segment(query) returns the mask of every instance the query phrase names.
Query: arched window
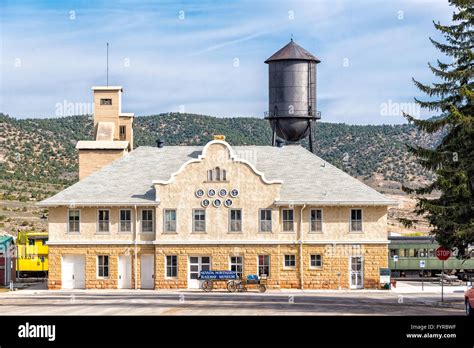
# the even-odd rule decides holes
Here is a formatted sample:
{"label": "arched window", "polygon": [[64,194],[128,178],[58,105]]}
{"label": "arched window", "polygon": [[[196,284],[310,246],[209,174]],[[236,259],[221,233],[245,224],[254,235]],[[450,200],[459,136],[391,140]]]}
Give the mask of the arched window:
{"label": "arched window", "polygon": [[227,179],[226,174],[226,170],[220,168],[220,167],[216,167],[207,171],[207,180],[210,181],[226,181]]}

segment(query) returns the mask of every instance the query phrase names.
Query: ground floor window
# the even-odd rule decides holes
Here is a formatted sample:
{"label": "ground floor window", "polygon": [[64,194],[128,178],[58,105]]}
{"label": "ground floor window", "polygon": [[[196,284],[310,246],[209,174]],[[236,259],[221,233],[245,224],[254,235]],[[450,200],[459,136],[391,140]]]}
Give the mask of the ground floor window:
{"label": "ground floor window", "polygon": [[314,254],[310,255],[310,266],[313,268],[318,268],[322,267],[322,255],[320,254]]}
{"label": "ground floor window", "polygon": [[264,276],[269,277],[270,275],[270,256],[268,255],[259,255],[258,258],[258,276],[260,277]]}
{"label": "ground floor window", "polygon": [[287,268],[292,268],[296,267],[296,256],[294,255],[284,255],[284,266]]}
{"label": "ground floor window", "polygon": [[243,272],[243,258],[240,256],[234,256],[230,257],[230,270],[236,272],[236,273],[239,278],[242,278]]}
{"label": "ground floor window", "polygon": [[166,256],[166,277],[170,278],[175,277],[177,277],[178,273],[177,255],[170,255],[168,256]]}
{"label": "ground floor window", "polygon": [[97,271],[98,269],[98,274],[97,272],[98,277],[106,278],[109,277],[109,256],[107,255],[98,255],[97,258],[97,262],[98,266]]}

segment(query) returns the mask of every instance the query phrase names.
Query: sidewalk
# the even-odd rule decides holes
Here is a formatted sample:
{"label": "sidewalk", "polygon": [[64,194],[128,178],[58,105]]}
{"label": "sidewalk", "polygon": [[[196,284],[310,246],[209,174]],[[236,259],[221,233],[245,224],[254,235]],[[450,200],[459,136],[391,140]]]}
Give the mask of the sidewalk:
{"label": "sidewalk", "polygon": [[[422,290],[422,282],[402,282],[398,281],[396,287],[392,287],[391,292],[401,294],[441,294],[442,288],[439,283],[428,282],[424,282],[424,289]],[[467,285],[444,285],[443,290],[444,294],[458,294],[462,295],[467,289]]]}
{"label": "sidewalk", "polygon": [[[306,289],[273,289],[261,294],[257,292],[251,291],[248,293],[263,295],[308,295],[315,294],[363,296],[366,294],[375,298],[378,294],[382,296],[413,295],[420,295],[432,297],[436,295],[441,295],[441,285],[428,282],[425,282],[423,292],[421,282],[412,282],[398,281],[396,286],[389,290],[361,289],[324,290]],[[137,294],[141,293],[144,294],[182,293],[195,294],[209,294],[200,289],[167,289],[145,290],[119,289],[96,289],[56,290],[47,290],[47,282],[42,283],[34,283],[27,287],[23,287],[23,284],[16,290],[12,292],[8,291],[1,295],[7,294],[11,295],[16,294],[44,294],[48,293],[63,294],[79,293],[90,294],[103,294],[107,293],[114,294],[132,293]],[[457,297],[462,298],[468,286],[462,285],[453,286],[449,285],[444,285],[444,295],[447,297]],[[220,289],[210,292],[210,294],[223,295],[228,294],[227,290]],[[247,293],[233,293],[236,294],[241,294],[245,295]]]}

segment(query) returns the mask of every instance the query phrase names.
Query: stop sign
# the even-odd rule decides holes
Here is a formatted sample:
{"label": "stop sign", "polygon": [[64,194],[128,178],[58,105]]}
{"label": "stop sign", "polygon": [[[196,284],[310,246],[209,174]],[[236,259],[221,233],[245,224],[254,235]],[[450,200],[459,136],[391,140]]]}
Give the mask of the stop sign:
{"label": "stop sign", "polygon": [[441,246],[442,247],[437,248],[436,251],[436,255],[438,259],[444,261],[448,259],[451,255],[451,251],[448,249]]}

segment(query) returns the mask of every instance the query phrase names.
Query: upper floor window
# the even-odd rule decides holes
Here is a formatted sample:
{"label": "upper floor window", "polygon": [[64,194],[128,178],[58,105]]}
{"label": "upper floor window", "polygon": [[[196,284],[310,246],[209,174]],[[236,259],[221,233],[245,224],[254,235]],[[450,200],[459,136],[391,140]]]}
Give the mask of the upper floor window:
{"label": "upper floor window", "polygon": [[78,210],[69,210],[68,213],[68,232],[71,233],[79,233],[80,231],[80,211]]}
{"label": "upper floor window", "polygon": [[112,105],[112,99],[108,98],[101,98],[100,101],[100,105]]}
{"label": "upper floor window", "polygon": [[110,221],[109,214],[109,210],[98,210],[98,232],[109,232],[109,225]]}
{"label": "upper floor window", "polygon": [[350,232],[351,231],[362,231],[362,209],[351,209]]}
{"label": "upper floor window", "polygon": [[272,230],[272,210],[270,209],[261,209],[260,211],[259,224],[260,232],[271,232]]}
{"label": "upper floor window", "polygon": [[195,209],[193,212],[193,232],[205,232],[206,230],[206,219],[205,210],[203,209]]}
{"label": "upper floor window", "polygon": [[141,232],[144,233],[148,233],[153,232],[153,210],[149,209],[144,209],[143,211],[142,209],[141,228]]}
{"label": "upper floor window", "polygon": [[283,209],[282,212],[283,227],[283,231],[288,232],[290,232],[294,230],[294,211],[291,209]]}
{"label": "upper floor window", "polygon": [[120,215],[119,232],[131,232],[131,210],[127,210],[120,210],[119,215]]}
{"label": "upper floor window", "polygon": [[233,209],[229,211],[230,217],[230,232],[241,232],[242,230],[242,211],[239,209]]}
{"label": "upper floor window", "polygon": [[119,128],[119,139],[122,140],[126,140],[126,126],[122,125]]}
{"label": "upper floor window", "polygon": [[310,213],[311,215],[311,232],[321,232],[322,230],[322,210],[320,209],[312,209]]}
{"label": "upper floor window", "polygon": [[216,167],[213,169],[208,170],[207,179],[209,181],[226,181],[227,179],[227,177],[226,170],[219,167]]}
{"label": "upper floor window", "polygon": [[172,210],[170,209],[164,211],[164,232],[176,232],[176,210]]}

